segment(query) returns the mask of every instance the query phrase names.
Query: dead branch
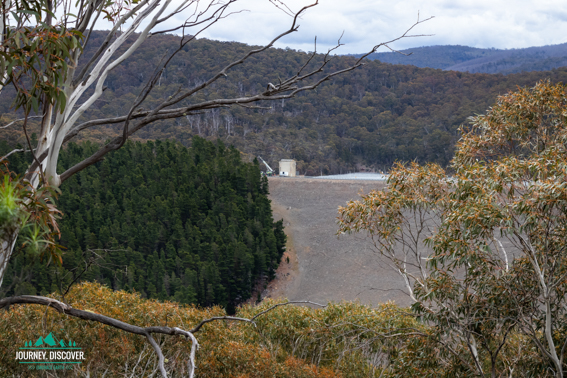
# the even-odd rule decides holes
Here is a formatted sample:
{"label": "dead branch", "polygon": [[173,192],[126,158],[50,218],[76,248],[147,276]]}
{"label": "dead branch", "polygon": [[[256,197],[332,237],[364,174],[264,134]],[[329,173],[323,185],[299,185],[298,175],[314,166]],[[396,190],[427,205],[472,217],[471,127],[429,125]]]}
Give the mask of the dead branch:
{"label": "dead branch", "polygon": [[11,155],[15,153],[21,152],[25,152],[25,150],[23,149],[15,149],[13,150],[7,154],[1,157],[0,158],[0,162],[4,161],[5,160]]}
{"label": "dead branch", "polygon": [[[354,70],[364,65],[364,58],[380,47],[406,37],[416,37],[409,34],[412,29],[418,25],[431,19],[419,20],[409,28],[399,37],[375,46],[367,53],[348,67],[324,74],[325,70],[332,58],[331,53],[342,44],[340,38],[335,47],[329,49],[320,62],[306,72],[305,71],[317,55],[316,51],[310,54],[306,62],[291,76],[282,81],[267,84],[264,91],[258,94],[234,98],[223,98],[211,100],[176,108],[172,107],[211,85],[221,78],[226,77],[229,71],[236,66],[244,63],[251,57],[261,53],[273,46],[280,39],[298,30],[298,20],[302,14],[319,3],[315,2],[304,7],[295,14],[290,27],[263,46],[249,51],[239,58],[231,62],[214,74],[206,81],[194,87],[184,91],[179,90],[149,111],[136,111],[145,100],[154,87],[157,79],[175,55],[199,33],[192,35],[186,40],[184,36],[178,48],[164,61],[157,67],[126,116],[89,121],[71,128],[64,137],[63,144],[87,128],[104,124],[123,123],[122,135],[116,137],[89,157],[70,168],[59,176],[61,182],[87,167],[99,161],[108,153],[121,147],[130,136],[147,125],[157,121],[177,118],[204,111],[222,107],[243,106],[264,101],[282,100],[291,98],[302,92],[313,90],[334,77]],[[215,18],[207,18],[207,24],[202,28],[207,28],[221,18],[227,7],[223,7],[215,14]],[[37,164],[33,163],[28,172],[33,172]],[[44,159],[51,155],[48,151]]]}
{"label": "dead branch", "polygon": [[100,314],[74,308],[72,306],[55,299],[41,296],[22,295],[0,299],[0,309],[9,310],[10,305],[19,304],[33,304],[46,306],[46,311],[50,307],[62,314],[86,320],[97,322],[131,333],[146,337],[158,357],[158,367],[161,373],[162,377],[167,377],[167,373],[165,369],[165,358],[159,345],[151,334],[160,334],[184,336],[191,339],[192,345],[188,363],[189,369],[189,376],[193,378],[196,366],[195,363],[195,355],[199,345],[195,335],[205,324],[219,320],[232,320],[255,324],[254,320],[278,307],[293,304],[309,304],[319,306],[323,308],[327,306],[309,301],[293,301],[276,304],[250,318],[245,318],[226,316],[213,317],[202,321],[192,329],[188,331],[175,327],[160,326],[140,327]]}
{"label": "dead branch", "polygon": [[[27,118],[20,118],[22,119],[17,119],[13,121],[6,125],[2,126],[0,126],[0,129],[8,128],[10,126],[18,122],[23,121]],[[39,115],[41,116],[30,116],[26,117],[29,119],[34,118],[43,118],[43,115]]]}
{"label": "dead branch", "polygon": [[189,332],[194,333],[200,331],[201,327],[207,323],[218,320],[232,320],[246,322],[251,323],[255,325],[254,320],[260,316],[265,314],[278,307],[287,305],[292,304],[309,304],[319,306],[325,308],[327,305],[323,305],[309,301],[290,301],[288,302],[280,303],[272,306],[269,308],[257,314],[250,319],[246,318],[234,317],[229,316],[215,317],[210,318],[202,321]]}
{"label": "dead branch", "polygon": [[194,372],[195,364],[194,360],[195,352],[198,347],[198,343],[195,337],[191,333],[176,327],[154,326],[145,328],[126,323],[110,317],[92,312],[76,309],[60,301],[51,298],[38,296],[24,295],[20,296],[4,298],[0,300],[0,309],[4,308],[7,309],[14,304],[36,304],[50,307],[63,314],[108,325],[121,330],[146,337],[154,349],[158,357],[158,365],[163,377],[167,377],[164,364],[165,358],[161,349],[152,336],[153,333],[184,336],[192,339],[192,346],[189,364],[190,368],[189,373],[190,378],[194,377]]}

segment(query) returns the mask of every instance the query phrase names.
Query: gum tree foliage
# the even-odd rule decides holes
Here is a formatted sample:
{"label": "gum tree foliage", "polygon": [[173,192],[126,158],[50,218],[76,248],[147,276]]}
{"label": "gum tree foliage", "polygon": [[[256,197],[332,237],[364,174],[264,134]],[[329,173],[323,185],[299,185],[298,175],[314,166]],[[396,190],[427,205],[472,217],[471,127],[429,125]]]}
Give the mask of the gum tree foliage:
{"label": "gum tree foliage", "polygon": [[[110,2],[99,0],[82,0],[75,2],[66,0],[19,4],[6,0],[2,2],[2,49],[4,59],[1,66],[3,83],[17,83],[20,71],[31,77],[31,89],[27,90],[15,84],[25,112],[23,127],[25,133],[30,110],[39,112],[41,124],[37,145],[34,150],[34,160],[25,174],[25,185],[33,191],[46,186],[57,188],[68,178],[100,160],[109,152],[121,148],[132,134],[155,121],[189,116],[213,109],[230,106],[247,106],[257,102],[291,98],[300,92],[312,90],[333,77],[354,70],[363,64],[363,56],[350,66],[336,71],[327,70],[333,49],[323,56],[313,53],[290,74],[274,83],[267,82],[262,92],[235,97],[200,100],[196,95],[230,74],[232,68],[271,47],[277,40],[298,30],[299,16],[316,5],[317,1],[300,9],[297,13],[292,12],[279,0],[272,2],[291,17],[290,27],[265,46],[251,50],[211,75],[207,80],[187,87],[181,85],[151,109],[144,109],[145,100],[156,85],[169,62],[204,30],[228,16],[234,0],[201,2],[196,0],[129,0]],[[124,114],[116,117],[78,122],[87,109],[102,98],[106,80],[110,72],[125,61],[145,40],[153,35],[167,32],[180,32],[182,37],[176,49],[163,56],[153,73],[130,107],[124,110]],[[185,336],[193,341],[189,362],[189,375],[194,376],[194,356],[198,344],[192,332],[175,327],[137,327],[106,316],[76,309],[64,303],[46,297],[21,296],[2,299],[0,308],[19,303],[40,304],[50,306],[63,313],[83,319],[96,321],[146,337],[159,358],[158,364],[160,373],[166,377],[163,353],[151,334],[157,333]],[[88,157],[63,172],[58,172],[58,162],[62,145],[86,129],[105,124],[120,124],[123,131]],[[97,22],[102,17],[114,24],[103,43],[92,56],[83,60],[82,53]],[[15,246],[16,237],[22,226],[18,225],[0,239],[0,285]],[[163,30],[162,24],[171,19],[185,19],[178,27]],[[122,49],[129,38],[135,39],[126,49]],[[56,46],[44,43],[52,37]],[[376,51],[383,43],[373,47],[368,54]],[[32,32],[45,28],[45,35]],[[48,53],[44,55],[34,53],[41,50]],[[407,36],[412,27],[399,38]],[[23,77],[21,83],[29,83]]]}
{"label": "gum tree foliage", "polygon": [[35,191],[25,185],[11,172],[3,164],[0,168],[0,237],[12,243],[16,241],[11,239],[19,235],[21,243],[15,251],[15,255],[46,259],[60,264],[62,261],[60,245],[55,241],[61,236],[57,220],[61,212],[53,204],[53,197],[58,194],[50,187],[45,187]]}
{"label": "gum tree foliage", "polygon": [[[436,328],[430,338],[436,345],[439,360],[451,374],[466,376],[547,376],[564,377],[567,340],[567,189],[567,87],[562,84],[552,85],[548,82],[541,82],[532,88],[525,88],[499,97],[496,104],[483,115],[471,117],[472,125],[461,129],[463,134],[448,172],[437,165],[398,164],[392,171],[386,191],[373,191],[339,210],[340,232],[368,232],[372,237],[377,251],[404,279],[415,315]],[[526,364],[528,354],[532,360]]]}
{"label": "gum tree foliage", "polygon": [[71,57],[72,50],[80,49],[80,40],[83,34],[78,30],[69,30],[66,22],[53,24],[54,16],[54,5],[51,1],[35,0],[5,0],[0,3],[0,90],[9,85],[13,85],[16,90],[16,95],[13,102],[14,109],[22,108],[27,116],[31,110],[37,112],[41,103],[52,105],[57,104],[58,111],[63,111],[66,104],[65,94],[62,87]]}

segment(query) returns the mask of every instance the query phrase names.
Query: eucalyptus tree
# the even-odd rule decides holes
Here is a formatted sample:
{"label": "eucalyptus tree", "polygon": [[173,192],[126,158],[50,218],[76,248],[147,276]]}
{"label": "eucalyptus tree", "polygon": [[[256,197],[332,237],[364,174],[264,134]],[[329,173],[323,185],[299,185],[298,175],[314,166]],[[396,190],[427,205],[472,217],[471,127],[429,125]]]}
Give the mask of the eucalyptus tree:
{"label": "eucalyptus tree", "polygon": [[415,313],[434,327],[429,336],[438,345],[443,363],[475,376],[565,376],[565,355],[567,344],[567,187],[567,87],[562,84],[553,85],[543,81],[532,88],[525,88],[499,97],[496,104],[483,115],[471,117],[472,126],[461,128],[462,136],[451,166],[446,170],[437,165],[398,164],[392,171],[387,191],[374,191],[340,209],[340,232],[368,232],[375,242],[376,249],[403,278]]}
{"label": "eucalyptus tree", "polygon": [[[65,50],[65,57],[57,67],[50,64],[51,55],[40,55],[39,60],[48,66],[47,71],[52,72],[53,77],[42,77],[54,90],[53,95],[49,97],[38,95],[26,98],[24,102],[28,109],[39,110],[41,121],[38,144],[34,151],[34,159],[25,176],[33,189],[46,185],[57,187],[67,178],[100,160],[109,152],[120,148],[130,136],[142,128],[156,121],[184,117],[204,111],[229,106],[247,106],[252,103],[290,98],[301,92],[312,90],[335,76],[347,73],[363,65],[365,57],[379,48],[401,38],[408,37],[413,27],[423,22],[419,20],[401,36],[389,42],[378,44],[352,65],[336,71],[328,71],[328,64],[332,58],[331,53],[340,46],[340,42],[320,58],[314,52],[300,65],[294,73],[276,83],[266,83],[266,89],[257,94],[190,102],[198,93],[209,87],[221,78],[227,77],[232,69],[273,46],[276,41],[298,30],[298,20],[308,9],[317,5],[317,1],[292,14],[289,28],[275,37],[266,45],[249,51],[231,62],[203,82],[187,88],[181,87],[160,103],[143,111],[146,100],[169,62],[188,44],[207,28],[229,16],[230,6],[238,0],[204,2],[195,0],[186,0],[174,3],[170,0],[129,0],[111,3],[93,0],[74,3],[69,1],[53,2],[34,11],[39,24],[51,23],[55,14],[63,13],[56,25],[63,30],[71,30],[75,35],[62,34],[62,39],[71,41],[57,52],[61,56]],[[163,57],[134,102],[121,116],[77,122],[93,104],[103,96],[105,82],[110,72],[125,61],[148,37],[165,32],[181,32],[177,49]],[[97,125],[121,124],[122,132],[103,146],[91,156],[62,172],[56,171],[59,154],[63,144],[84,131]],[[114,26],[94,54],[83,62],[81,58],[90,36],[101,16],[112,21]],[[13,246],[3,242],[0,254],[0,284]],[[159,29],[165,22],[182,16],[186,20],[179,26],[165,30]],[[30,35],[25,41],[32,46],[41,36]],[[5,25],[16,15],[5,10]],[[14,66],[19,62],[9,61],[7,53],[7,67]],[[4,26],[9,30],[26,25],[19,24],[13,27]],[[15,79],[9,77],[8,82],[16,83]],[[23,92],[16,86],[18,96]],[[26,132],[26,118],[22,127]]]}
{"label": "eucalyptus tree", "polygon": [[[218,1],[180,0],[124,0],[114,1],[92,0],[40,0],[36,2],[2,0],[2,64],[0,68],[3,86],[12,83],[16,89],[17,97],[13,107],[22,107],[25,115],[22,126],[27,137],[28,116],[34,111],[42,121],[37,146],[34,150],[27,140],[35,158],[25,174],[25,191],[12,190],[12,184],[6,184],[3,193],[5,203],[10,202],[14,211],[6,213],[16,219],[12,227],[0,232],[0,285],[13,251],[18,234],[30,219],[26,204],[45,201],[38,191],[42,188],[56,188],[74,174],[102,159],[109,152],[120,148],[135,132],[156,121],[185,117],[218,108],[233,106],[251,107],[253,103],[291,98],[299,93],[315,89],[326,81],[362,66],[366,56],[398,39],[411,36],[410,31],[425,20],[419,20],[402,35],[388,42],[378,44],[351,65],[334,71],[329,69],[333,51],[341,45],[340,41],[325,54],[319,55],[314,52],[289,75],[275,83],[265,82],[265,89],[253,94],[204,100],[199,100],[198,95],[220,79],[228,77],[232,69],[272,47],[276,41],[298,30],[300,16],[317,4],[318,0],[293,13],[280,0],[269,0],[291,18],[289,28],[273,38],[268,44],[251,50],[230,62],[202,82],[188,87],[179,86],[176,91],[158,104],[151,105],[146,101],[170,61],[205,30],[229,16],[235,0]],[[175,50],[163,56],[133,103],[121,116],[99,119],[92,119],[79,123],[80,119],[95,102],[102,100],[107,78],[114,69],[124,62],[150,37],[162,33],[180,33],[179,44]],[[104,323],[131,332],[145,335],[160,357],[160,370],[164,376],[163,357],[151,334],[155,332],[188,336],[197,344],[192,332],[176,328],[160,327],[139,328],[108,317],[75,309],[68,305],[49,298],[32,296],[21,296],[0,300],[0,308],[15,303],[45,304],[71,316]],[[64,144],[87,129],[108,124],[121,126],[121,134],[112,138],[91,156],[62,172],[57,172],[59,154]],[[87,58],[83,54],[100,19],[106,19],[114,25],[93,55]],[[53,207],[44,207],[48,213],[48,232],[57,232]],[[165,30],[165,23],[177,19],[183,19],[180,25]],[[194,367],[194,352],[190,360],[191,372]]]}

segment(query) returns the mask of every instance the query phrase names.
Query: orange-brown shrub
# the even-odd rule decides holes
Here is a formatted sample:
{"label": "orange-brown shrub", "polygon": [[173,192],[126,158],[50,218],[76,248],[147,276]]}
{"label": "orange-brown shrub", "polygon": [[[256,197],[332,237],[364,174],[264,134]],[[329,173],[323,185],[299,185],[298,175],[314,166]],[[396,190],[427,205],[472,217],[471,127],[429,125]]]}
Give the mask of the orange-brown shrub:
{"label": "orange-brown shrub", "polygon": [[[7,311],[0,312],[0,364],[0,376],[38,376],[37,372],[31,373],[15,360],[15,353],[27,341],[35,341],[40,336],[46,336],[51,332],[59,339],[72,340],[85,351],[86,360],[72,371],[49,371],[50,376],[131,376],[140,377],[157,375],[155,353],[143,336],[130,334],[112,327],[63,315],[51,309],[35,305],[14,305]],[[250,335],[256,331],[251,324],[220,321],[207,324],[196,335],[201,346],[197,353],[197,377],[246,377],[250,378],[295,377],[300,378],[341,377],[340,373],[327,368],[320,368],[303,360],[281,353],[273,353]],[[64,300],[74,307],[106,315],[138,326],[163,325],[190,329],[203,319],[226,314],[221,308],[197,308],[173,303],[142,299],[139,295],[110,289],[95,283],[84,283],[74,287]],[[176,336],[156,335],[156,340],[161,346],[166,357],[166,368],[171,376],[184,376],[187,372],[187,363],[192,341]],[[38,373],[47,376],[48,372]]]}

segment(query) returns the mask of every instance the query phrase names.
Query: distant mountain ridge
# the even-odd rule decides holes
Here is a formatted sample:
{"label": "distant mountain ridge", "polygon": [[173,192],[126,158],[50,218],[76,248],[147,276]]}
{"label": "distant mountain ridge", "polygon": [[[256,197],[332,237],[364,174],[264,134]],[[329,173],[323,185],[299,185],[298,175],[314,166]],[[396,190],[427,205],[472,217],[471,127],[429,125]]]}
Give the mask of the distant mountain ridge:
{"label": "distant mountain ridge", "polygon": [[[157,121],[136,133],[133,139],[142,141],[174,139],[189,147],[195,135],[212,140],[220,139],[251,157],[260,155],[269,165],[276,166],[281,159],[296,159],[298,172],[309,176],[357,171],[359,166],[385,171],[397,161],[435,162],[447,166],[453,156],[455,143],[460,139],[459,126],[469,124],[468,117],[482,113],[493,104],[497,96],[524,86],[532,86],[539,81],[567,82],[567,67],[546,71],[535,71],[505,75],[451,71],[407,65],[393,65],[374,60],[348,74],[336,77],[313,91],[304,93],[290,99],[263,103],[261,108],[232,107],[209,111],[172,120]],[[123,115],[131,106],[166,51],[178,47],[179,36],[157,35],[148,40],[126,61],[110,73],[105,83],[107,88],[102,98],[85,112],[79,122]],[[230,62],[244,55],[253,47],[238,43],[197,39],[185,47],[171,62],[142,107],[152,109],[181,88],[193,88],[203,83]],[[235,67],[222,79],[206,90],[187,98],[188,102],[256,94],[265,89],[267,84],[294,74],[309,58],[308,54],[288,49],[268,49],[262,54],[252,57],[247,63]],[[439,46],[430,57],[446,67],[480,58],[486,58],[501,52],[453,46],[449,49],[454,55],[442,54],[444,47]],[[122,131],[122,125],[109,124],[85,129],[77,139],[102,142]],[[0,125],[8,124],[17,117],[9,110],[15,91],[9,87],[3,90],[0,99]],[[14,128],[0,129],[0,142],[5,141],[7,145],[28,144],[22,131]],[[106,33],[97,31],[92,34],[83,60],[88,59],[104,41]],[[327,63],[328,70],[341,70],[356,62],[352,56],[337,56]],[[312,69],[323,60],[323,56],[318,54],[306,69]],[[415,60],[417,53],[406,58]],[[433,49],[424,49],[424,56]],[[40,130],[36,123],[32,131]],[[117,54],[127,50],[125,45]]]}
{"label": "distant mountain ridge", "polygon": [[[372,60],[378,60],[385,63],[411,65],[423,68],[427,67],[452,71],[457,71],[475,73],[500,73],[505,74],[535,71],[545,71],[567,66],[567,43],[562,44],[506,50],[496,49],[483,49],[457,45],[439,46],[432,46],[400,50],[403,54],[412,54],[408,56],[393,52],[375,53],[368,57]],[[353,56],[362,56],[358,54]]]}

